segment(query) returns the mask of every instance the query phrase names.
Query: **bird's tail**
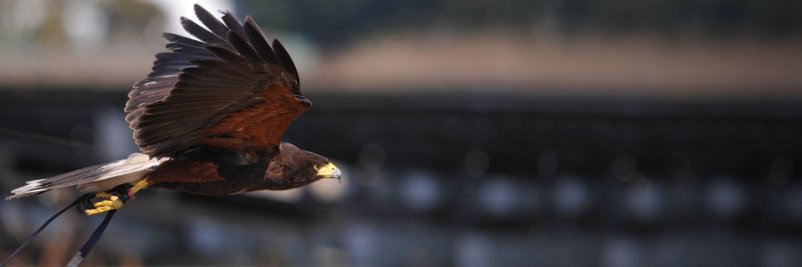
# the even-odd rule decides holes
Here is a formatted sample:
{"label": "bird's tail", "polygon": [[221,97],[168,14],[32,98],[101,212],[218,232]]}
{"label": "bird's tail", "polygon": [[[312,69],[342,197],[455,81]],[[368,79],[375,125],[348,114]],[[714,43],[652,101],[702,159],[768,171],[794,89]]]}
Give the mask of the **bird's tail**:
{"label": "bird's tail", "polygon": [[28,181],[26,185],[11,191],[12,195],[6,198],[9,200],[26,197],[42,193],[50,190],[72,186],[77,186],[82,193],[89,193],[109,190],[121,184],[135,182],[141,179],[148,171],[157,166],[166,159],[164,158],[159,159],[151,158],[147,155],[139,153],[133,153],[128,158],[108,163],[91,166],[48,178]]}

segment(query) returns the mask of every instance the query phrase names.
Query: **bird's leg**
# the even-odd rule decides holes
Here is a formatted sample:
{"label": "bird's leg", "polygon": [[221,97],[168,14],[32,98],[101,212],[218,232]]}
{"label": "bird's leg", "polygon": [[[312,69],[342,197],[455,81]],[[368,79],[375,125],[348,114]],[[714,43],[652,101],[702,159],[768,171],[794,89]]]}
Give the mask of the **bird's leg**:
{"label": "bird's leg", "polygon": [[87,215],[94,215],[120,208],[129,200],[134,198],[134,194],[148,186],[147,179],[143,179],[135,184],[122,184],[108,191],[85,195],[83,201],[77,205],[78,210]]}

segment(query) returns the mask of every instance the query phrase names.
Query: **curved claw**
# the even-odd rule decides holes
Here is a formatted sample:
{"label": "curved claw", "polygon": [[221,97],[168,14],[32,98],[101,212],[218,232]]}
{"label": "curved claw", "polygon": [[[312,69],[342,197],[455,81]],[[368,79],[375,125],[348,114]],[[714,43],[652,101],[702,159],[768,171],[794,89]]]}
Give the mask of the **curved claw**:
{"label": "curved claw", "polygon": [[134,194],[143,189],[148,187],[149,183],[146,178],[134,184],[122,184],[106,192],[100,192],[93,194],[87,194],[83,196],[83,200],[76,206],[79,211],[87,215],[94,215],[121,208],[129,200],[134,199]]}
{"label": "curved claw", "polygon": [[87,215],[94,215],[98,214],[112,210],[121,208],[124,204],[124,200],[116,195],[111,194],[107,192],[101,192],[95,194],[91,199],[92,207],[82,210]]}

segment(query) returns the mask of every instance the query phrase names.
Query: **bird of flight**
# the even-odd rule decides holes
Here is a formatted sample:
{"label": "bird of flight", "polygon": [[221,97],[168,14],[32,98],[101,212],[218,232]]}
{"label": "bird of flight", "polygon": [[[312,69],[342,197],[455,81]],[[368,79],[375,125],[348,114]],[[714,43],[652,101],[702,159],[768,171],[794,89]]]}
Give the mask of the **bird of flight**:
{"label": "bird of flight", "polygon": [[258,190],[282,190],[300,187],[325,178],[341,179],[341,171],[326,158],[281,141],[281,137],[291,122],[311,106],[311,102],[301,94],[298,73],[288,53],[277,39],[269,43],[264,34],[249,16],[242,23],[229,12],[222,13],[222,22],[196,3],[194,12],[205,28],[187,18],[181,17],[182,27],[197,39],[165,32],[168,52],[158,53],[149,76],[134,84],[125,107],[126,121],[134,131],[134,139],[142,153],[134,153],[126,159],[84,168],[49,178],[30,181],[25,186],[15,189],[7,199],[15,199],[39,194],[54,189],[74,186],[85,195],[74,203],[82,213],[93,215],[119,209],[139,191],[149,187],[164,188],[198,194],[225,195]]}

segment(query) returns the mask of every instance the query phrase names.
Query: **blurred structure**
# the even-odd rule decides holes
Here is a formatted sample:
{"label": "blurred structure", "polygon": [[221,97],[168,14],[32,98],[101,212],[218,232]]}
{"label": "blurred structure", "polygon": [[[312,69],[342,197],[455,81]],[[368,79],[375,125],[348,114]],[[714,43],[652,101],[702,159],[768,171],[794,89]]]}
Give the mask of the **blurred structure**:
{"label": "blurred structure", "polygon": [[[342,163],[347,174],[343,182],[321,182],[303,190],[253,193],[228,197],[197,196],[149,189],[121,211],[86,265],[165,266],[170,265],[323,266],[802,266],[802,109],[802,6],[791,0],[757,1],[624,1],[595,0],[551,1],[301,1],[216,1],[202,4],[252,15],[272,35],[281,39],[300,66],[304,93],[316,104],[288,130],[287,137],[298,146],[329,155]],[[0,1],[0,174],[0,191],[10,190],[23,182],[122,157],[135,150],[121,112],[129,85],[144,76],[164,43],[159,37],[192,2],[169,6],[157,1],[99,0],[61,1]],[[76,197],[74,191],[64,190],[21,201],[0,201],[0,255],[5,255],[50,214]],[[100,220],[70,213],[48,229],[15,263],[22,265],[61,265]]]}

